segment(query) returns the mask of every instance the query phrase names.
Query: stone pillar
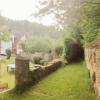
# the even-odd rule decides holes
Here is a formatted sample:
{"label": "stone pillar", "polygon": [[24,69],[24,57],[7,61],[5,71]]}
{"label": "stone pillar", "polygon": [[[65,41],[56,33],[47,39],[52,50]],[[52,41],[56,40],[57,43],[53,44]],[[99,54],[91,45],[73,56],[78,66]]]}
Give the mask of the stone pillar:
{"label": "stone pillar", "polygon": [[16,57],[15,62],[16,69],[15,70],[15,88],[19,90],[23,90],[24,89],[30,85],[31,82],[32,84],[32,80],[29,72],[29,60],[23,57]]}

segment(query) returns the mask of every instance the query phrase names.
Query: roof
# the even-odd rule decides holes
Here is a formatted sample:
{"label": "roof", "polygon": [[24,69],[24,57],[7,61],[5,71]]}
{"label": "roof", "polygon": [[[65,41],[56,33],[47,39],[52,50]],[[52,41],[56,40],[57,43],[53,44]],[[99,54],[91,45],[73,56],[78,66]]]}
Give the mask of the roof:
{"label": "roof", "polygon": [[97,39],[87,45],[87,48],[91,48],[91,49],[95,48],[96,49],[100,49],[100,38],[98,39]]}

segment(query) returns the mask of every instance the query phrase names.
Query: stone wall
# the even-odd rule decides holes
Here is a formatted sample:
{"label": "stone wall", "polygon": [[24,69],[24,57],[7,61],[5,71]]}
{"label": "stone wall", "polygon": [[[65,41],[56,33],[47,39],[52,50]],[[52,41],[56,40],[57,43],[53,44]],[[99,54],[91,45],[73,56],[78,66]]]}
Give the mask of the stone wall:
{"label": "stone wall", "polygon": [[60,67],[62,66],[62,60],[58,59],[55,60],[49,63],[48,65],[44,66],[40,66],[40,65],[35,68],[32,70],[29,69],[29,60],[24,58],[16,58],[16,63],[15,78],[16,84],[15,88],[18,90],[23,90],[27,87],[35,84],[42,79],[48,75],[55,71]]}
{"label": "stone wall", "polygon": [[27,85],[31,85],[29,84],[32,83],[32,80],[29,73],[29,60],[22,57],[17,57],[15,60],[16,69],[15,70],[15,79],[16,89],[25,89],[23,88]]}
{"label": "stone wall", "polygon": [[62,66],[62,60],[58,59],[57,59],[55,60],[54,60],[47,65],[45,66],[40,67],[40,66],[36,68],[32,71],[30,71],[31,73],[32,78],[33,77],[32,79],[34,80],[34,78],[36,82],[43,78],[44,77],[50,74],[55,71]]}
{"label": "stone wall", "polygon": [[94,86],[95,91],[99,98],[100,96],[100,49],[95,47],[93,47],[89,46],[91,47],[86,47],[85,50],[85,54],[86,64],[88,69],[90,73],[90,77]]}

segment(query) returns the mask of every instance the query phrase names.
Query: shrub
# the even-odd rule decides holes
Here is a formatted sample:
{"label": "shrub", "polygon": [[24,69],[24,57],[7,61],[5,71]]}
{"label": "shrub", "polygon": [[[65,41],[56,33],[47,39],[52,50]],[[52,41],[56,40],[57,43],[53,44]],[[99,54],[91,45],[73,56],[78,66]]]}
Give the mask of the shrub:
{"label": "shrub", "polygon": [[69,49],[73,43],[71,39],[65,39],[64,42],[64,58],[67,59],[68,59],[69,55]]}
{"label": "shrub", "polygon": [[36,64],[40,64],[41,58],[39,57],[33,57],[32,62],[32,63]]}
{"label": "shrub", "polygon": [[40,64],[43,65],[47,65],[48,63],[48,61],[42,60],[40,60]]}
{"label": "shrub", "polygon": [[43,60],[39,57],[32,57],[34,58],[30,61],[35,64],[46,65],[48,64],[48,61]]}
{"label": "shrub", "polygon": [[75,42],[71,39],[65,39],[64,44],[64,57],[69,63],[78,61],[82,58],[84,57],[84,51],[81,45]]}
{"label": "shrub", "polygon": [[41,37],[32,37],[28,39],[25,44],[25,50],[23,51],[32,53],[39,52],[49,52],[47,51],[51,50],[52,47],[51,40],[47,38]]}
{"label": "shrub", "polygon": [[7,59],[10,59],[11,55],[11,50],[10,49],[6,49],[6,53]]}
{"label": "shrub", "polygon": [[61,56],[62,55],[63,47],[61,46],[59,46],[55,48],[55,51],[56,55]]}

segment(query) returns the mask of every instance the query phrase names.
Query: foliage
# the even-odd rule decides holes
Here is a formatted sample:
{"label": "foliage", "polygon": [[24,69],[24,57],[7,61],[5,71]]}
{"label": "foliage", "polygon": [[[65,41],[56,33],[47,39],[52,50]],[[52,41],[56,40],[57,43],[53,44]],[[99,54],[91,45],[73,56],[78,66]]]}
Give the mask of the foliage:
{"label": "foliage", "polygon": [[5,19],[0,13],[0,27],[3,26],[4,26]]}
{"label": "foliage", "polygon": [[64,32],[62,32],[64,37],[71,38],[75,41],[79,42],[78,43],[80,42],[81,46],[83,43],[83,39],[82,32],[80,28],[80,25],[77,23],[79,23],[81,14],[80,13],[81,1],[83,0],[76,0],[78,1],[72,0],[57,0],[59,1],[53,0],[44,0],[46,1],[42,1],[41,0],[40,5],[43,6],[39,11],[39,14],[38,12],[37,16],[40,15],[43,17],[44,15],[48,15],[52,13],[53,13],[56,19],[57,23],[56,27],[58,25],[59,28],[64,30]]}
{"label": "foliage", "polygon": [[81,29],[84,34],[85,42],[87,43],[93,41],[98,35],[99,37],[100,31],[100,0],[92,0],[94,1],[89,0],[85,0],[82,2],[81,11],[81,15],[79,24]]}
{"label": "foliage", "polygon": [[72,47],[73,42],[74,43],[72,39],[65,39],[64,42],[64,58],[67,59],[68,59],[69,55],[69,54],[70,50],[69,52],[71,45]]}
{"label": "foliage", "polygon": [[39,57],[33,57],[32,62],[35,64],[40,64],[41,58]]}
{"label": "foliage", "polygon": [[76,42],[71,39],[65,39],[64,42],[64,57],[69,63],[79,61],[82,57],[83,59],[84,52],[82,46]]}
{"label": "foliage", "polygon": [[38,13],[36,15],[41,18],[42,17],[44,17],[46,15],[51,15],[55,16],[52,18],[56,20],[56,26],[60,26],[58,27],[60,28],[72,25],[72,23],[76,23],[79,16],[79,14],[77,13],[79,9],[79,1],[81,0],[75,1],[77,0],[46,0],[44,1],[42,0],[38,3],[41,5],[38,5],[40,9]]}
{"label": "foliage", "polygon": [[6,31],[4,33],[3,30],[0,34],[0,40],[7,41],[11,40],[12,38],[12,37],[10,33]]}
{"label": "foliage", "polygon": [[0,40],[8,41],[12,39],[10,32],[9,33],[8,29],[4,23],[6,19],[2,16],[0,16]]}
{"label": "foliage", "polygon": [[84,35],[85,39],[85,42],[88,43],[93,41],[94,39],[95,41],[96,36],[97,38],[98,33],[90,32],[92,33],[86,33],[88,34]]}
{"label": "foliage", "polygon": [[66,38],[71,39],[80,45],[83,45],[84,43],[84,37],[82,35],[81,30],[77,27],[72,28],[74,29],[70,28],[66,28],[66,29],[62,31],[62,37],[64,41]]}
{"label": "foliage", "polygon": [[59,39],[55,40],[53,40],[51,41],[52,45],[52,49],[54,50],[58,47],[63,47],[63,38],[62,35]]}
{"label": "foliage", "polygon": [[47,38],[41,37],[32,37],[28,39],[25,44],[25,50],[24,51],[33,53],[36,52],[46,52],[50,50],[51,50],[52,46],[51,40]]}
{"label": "foliage", "polygon": [[7,59],[10,59],[11,55],[11,50],[10,49],[6,49],[6,53]]}
{"label": "foliage", "polygon": [[78,30],[85,41],[85,43],[93,41],[96,37],[100,37],[100,8],[100,0],[76,0],[78,1],[74,0],[45,0],[40,2],[40,6],[42,6],[38,14],[36,15],[42,16],[47,15],[54,14],[54,18],[55,16],[57,23],[56,21],[57,25],[55,26],[59,25],[59,28],[66,29],[67,26],[67,29],[72,29],[70,30],[74,32],[75,35],[77,31],[78,28]]}
{"label": "foliage", "polygon": [[42,60],[40,60],[40,64],[43,65],[47,65],[48,63],[48,61]]}
{"label": "foliage", "polygon": [[34,58],[30,61],[34,64],[47,65],[48,63],[48,61],[46,61],[41,58],[37,56],[33,57]]}
{"label": "foliage", "polygon": [[57,46],[55,49],[55,51],[56,55],[61,56],[63,51],[63,47],[61,46]]}
{"label": "foliage", "polygon": [[9,31],[16,32],[17,31],[20,36],[26,35],[30,36],[30,35],[42,37],[43,36],[49,37],[55,39],[59,38],[60,36],[60,32],[59,34],[58,29],[57,31],[54,27],[50,26],[45,26],[41,24],[35,23],[36,22],[32,23],[30,22],[25,20],[21,21],[15,21],[8,19],[7,21],[6,19],[5,25],[8,29],[12,29]]}
{"label": "foliage", "polygon": [[56,29],[54,28],[56,27],[51,26],[47,26],[37,23],[33,22],[35,23],[30,22],[26,20],[23,20],[17,21],[6,18],[2,16],[0,16],[0,31],[3,31],[3,33],[7,33],[11,32],[15,34],[16,36],[16,37],[20,35],[21,37],[25,35],[28,36],[36,36],[43,37],[41,36],[49,38],[54,39],[54,40],[59,39],[60,35],[60,32]]}

